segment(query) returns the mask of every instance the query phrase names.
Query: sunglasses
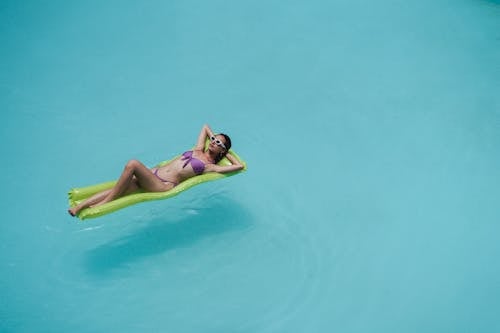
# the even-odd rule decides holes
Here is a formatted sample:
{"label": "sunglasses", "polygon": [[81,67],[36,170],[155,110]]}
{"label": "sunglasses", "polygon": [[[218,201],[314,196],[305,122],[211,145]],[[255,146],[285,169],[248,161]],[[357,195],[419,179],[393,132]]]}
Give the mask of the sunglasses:
{"label": "sunglasses", "polygon": [[221,147],[225,149],[226,149],[226,147],[222,141],[218,139],[214,136],[211,136],[210,138],[211,142],[212,142]]}

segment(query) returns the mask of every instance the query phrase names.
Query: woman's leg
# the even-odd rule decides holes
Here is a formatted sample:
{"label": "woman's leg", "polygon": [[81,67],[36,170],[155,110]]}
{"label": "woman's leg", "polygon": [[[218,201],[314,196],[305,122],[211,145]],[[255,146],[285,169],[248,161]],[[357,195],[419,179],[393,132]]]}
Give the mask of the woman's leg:
{"label": "woman's leg", "polygon": [[173,184],[167,184],[158,179],[151,171],[150,169],[140,162],[136,160],[131,160],[126,165],[120,177],[115,185],[106,196],[106,197],[95,205],[99,205],[113,200],[130,192],[135,189],[136,190],[140,188],[150,192],[160,192],[168,190],[172,188]]}
{"label": "woman's leg", "polygon": [[93,206],[97,206],[113,200],[119,197],[133,193],[140,189],[152,192],[158,192],[167,191],[175,186],[172,184],[165,184],[154,175],[147,167],[137,160],[131,160],[126,165],[119,179],[113,188],[96,194],[78,205],[68,210],[69,213],[73,216],[77,215],[81,210]]}
{"label": "woman's leg", "polygon": [[109,194],[111,190],[105,190],[103,191],[98,193],[94,195],[82,202],[76,206],[69,209],[68,210],[69,214],[73,216],[77,215],[81,210],[89,207],[100,202],[101,201]]}
{"label": "woman's leg", "polygon": [[[102,201],[108,196],[111,191],[111,189],[105,190],[96,194],[82,202],[76,206],[68,209],[69,215],[75,216],[82,210],[86,208],[97,206],[103,203]],[[124,195],[127,195],[136,192],[139,188],[137,184],[135,178],[131,183],[128,189],[125,191]]]}

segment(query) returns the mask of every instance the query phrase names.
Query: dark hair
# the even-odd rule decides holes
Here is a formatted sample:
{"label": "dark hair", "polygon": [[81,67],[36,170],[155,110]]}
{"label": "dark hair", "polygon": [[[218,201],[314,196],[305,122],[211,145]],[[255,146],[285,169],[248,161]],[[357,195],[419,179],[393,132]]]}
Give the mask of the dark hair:
{"label": "dark hair", "polygon": [[224,144],[226,148],[226,152],[219,154],[216,159],[215,163],[218,163],[221,159],[225,157],[226,153],[230,150],[231,146],[231,141],[230,137],[226,134],[222,133],[219,133],[219,135],[223,136],[225,140],[225,142]]}

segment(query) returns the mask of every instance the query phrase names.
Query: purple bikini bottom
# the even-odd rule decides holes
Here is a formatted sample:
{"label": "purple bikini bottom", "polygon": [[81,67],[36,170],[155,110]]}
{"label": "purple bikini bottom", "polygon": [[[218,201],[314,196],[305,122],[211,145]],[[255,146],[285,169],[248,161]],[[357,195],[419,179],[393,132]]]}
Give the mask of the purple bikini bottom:
{"label": "purple bikini bottom", "polygon": [[160,180],[165,183],[168,183],[173,184],[174,187],[178,185],[178,183],[168,180],[161,178],[158,174],[158,168],[155,168],[153,172],[156,177]]}

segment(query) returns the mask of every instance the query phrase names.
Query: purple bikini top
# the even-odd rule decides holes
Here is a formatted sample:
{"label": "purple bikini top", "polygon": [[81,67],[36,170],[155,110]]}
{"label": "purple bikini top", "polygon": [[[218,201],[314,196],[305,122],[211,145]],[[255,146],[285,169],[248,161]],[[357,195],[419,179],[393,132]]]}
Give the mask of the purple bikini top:
{"label": "purple bikini top", "polygon": [[202,174],[205,168],[205,163],[202,161],[198,159],[193,157],[193,151],[187,151],[182,154],[182,156],[181,160],[186,161],[183,166],[184,169],[188,163],[190,163],[192,167],[194,172],[198,175]]}

